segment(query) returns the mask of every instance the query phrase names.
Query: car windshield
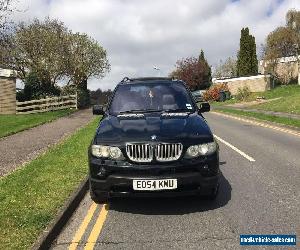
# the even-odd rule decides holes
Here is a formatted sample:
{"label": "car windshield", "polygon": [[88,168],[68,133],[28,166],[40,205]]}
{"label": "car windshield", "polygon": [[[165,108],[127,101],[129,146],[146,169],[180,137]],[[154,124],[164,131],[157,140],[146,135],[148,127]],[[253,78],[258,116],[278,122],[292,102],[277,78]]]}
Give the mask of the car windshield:
{"label": "car windshield", "polygon": [[170,112],[183,111],[194,111],[194,105],[186,88],[182,83],[174,82],[153,82],[149,83],[139,83],[119,85],[117,88],[110,106],[110,113],[116,114],[120,113],[135,112],[147,112],[166,111]]}

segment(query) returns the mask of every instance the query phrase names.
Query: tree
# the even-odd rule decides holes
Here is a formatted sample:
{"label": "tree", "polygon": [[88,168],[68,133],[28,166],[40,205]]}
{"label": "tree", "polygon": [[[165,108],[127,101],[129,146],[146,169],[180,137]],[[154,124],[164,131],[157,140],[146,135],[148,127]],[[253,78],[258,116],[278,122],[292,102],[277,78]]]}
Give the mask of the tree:
{"label": "tree", "polygon": [[249,28],[242,28],[241,33],[240,44],[240,48],[238,52],[237,67],[237,75],[240,76],[256,75],[258,72],[258,63],[257,59],[256,48],[255,37],[249,34]]}
{"label": "tree", "polygon": [[209,86],[212,80],[211,72],[211,68],[208,63],[205,57],[204,52],[201,48],[201,51],[199,57],[199,63],[205,64],[204,65],[205,69],[204,82],[206,82]]}
{"label": "tree", "polygon": [[206,62],[207,64],[207,62],[204,55],[204,51],[201,49],[199,57],[199,61]]}
{"label": "tree", "polygon": [[204,82],[205,68],[202,62],[200,64],[198,59],[194,57],[189,57],[184,59],[177,61],[176,66],[176,68],[171,74],[172,77],[182,80],[187,83],[191,90],[203,89],[207,87],[206,83]]}
{"label": "tree", "polygon": [[202,50],[198,58],[194,57],[188,57],[180,60],[176,62],[175,69],[170,75],[172,77],[182,80],[187,83],[187,84],[190,88],[192,90],[204,89],[210,86],[211,82],[211,69],[206,60],[203,52]]}
{"label": "tree", "polygon": [[222,78],[235,77],[237,76],[237,63],[236,59],[230,57],[226,59],[224,63],[222,60],[221,60],[219,64],[216,68],[214,73],[214,77],[218,78]]}
{"label": "tree", "polygon": [[16,70],[20,79],[25,81],[26,75],[34,71],[37,77],[43,84],[54,85],[59,81],[64,80],[77,85],[91,77],[103,77],[105,73],[109,71],[110,67],[106,56],[106,52],[96,41],[85,34],[73,33],[61,22],[55,19],[47,18],[43,21],[36,19],[30,24],[20,23],[16,25],[13,31],[7,35],[5,40],[0,43],[1,63],[5,66]]}
{"label": "tree", "polygon": [[77,34],[69,34],[69,38],[67,64],[67,74],[72,82],[77,85],[91,77],[101,78],[110,68],[110,66],[106,55],[106,51],[101,47],[97,41],[89,37],[85,34],[75,33]]}
{"label": "tree", "polygon": [[267,36],[265,49],[264,60],[273,60],[277,58],[283,57],[294,56],[299,54],[300,44],[300,11],[293,10],[289,10],[286,15],[286,26],[280,27],[277,28],[273,31]]}
{"label": "tree", "polygon": [[107,104],[112,93],[112,91],[110,89],[106,91],[102,91],[101,89],[98,89],[94,91],[91,91],[90,96],[91,94],[91,104],[96,105],[96,104],[100,104],[102,105]]}
{"label": "tree", "polygon": [[62,79],[66,71],[66,54],[68,29],[64,25],[63,23],[56,20],[51,20],[48,18],[42,22],[36,19],[30,24],[20,23],[15,26],[12,32],[7,35],[5,40],[1,44],[1,63],[7,67],[16,70],[20,79],[24,81],[30,72],[34,72],[39,80],[45,84],[53,85],[57,83],[58,80]]}
{"label": "tree", "polygon": [[294,10],[296,9],[292,9],[288,11],[286,15],[286,26],[289,27],[295,31],[295,32],[300,33],[300,11]]}
{"label": "tree", "polygon": [[[285,84],[289,83],[292,79],[293,75],[290,71],[292,67],[287,66],[286,69],[285,76],[281,76],[281,74],[278,74],[276,69],[279,62],[279,58],[286,57],[295,56],[299,55],[300,49],[300,11],[290,10],[286,16],[286,26],[278,27],[267,36],[266,43],[264,50],[264,60],[266,63],[266,71],[271,73],[275,75]],[[298,64],[299,62],[299,58],[297,58]]]}
{"label": "tree", "polygon": [[90,92],[87,88],[87,82],[88,78],[93,77],[99,78],[103,77],[105,73],[109,70],[110,66],[106,56],[106,51],[99,45],[97,41],[91,38],[84,34],[74,33],[76,34],[69,34],[68,59],[66,63],[67,67],[67,75],[71,83],[77,86],[78,100],[78,107],[82,108],[86,107],[90,105]]}
{"label": "tree", "polygon": [[299,34],[289,27],[278,27],[267,36],[265,52],[264,60],[273,60],[277,58],[284,57],[292,56],[297,54],[297,43],[299,46]]}

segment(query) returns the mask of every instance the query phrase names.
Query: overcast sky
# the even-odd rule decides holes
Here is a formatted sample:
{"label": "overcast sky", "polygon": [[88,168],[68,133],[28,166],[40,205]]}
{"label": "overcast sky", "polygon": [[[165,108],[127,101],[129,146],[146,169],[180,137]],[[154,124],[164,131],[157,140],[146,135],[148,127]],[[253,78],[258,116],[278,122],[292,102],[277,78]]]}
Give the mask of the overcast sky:
{"label": "overcast sky", "polygon": [[[278,26],[285,24],[285,14],[290,8],[300,9],[300,0],[207,0],[203,1],[197,0],[19,0],[18,9],[26,11],[15,14],[14,21],[28,21],[35,17],[42,18],[48,16],[59,19],[75,32],[84,32],[96,39],[107,51],[109,60],[111,64],[111,71],[102,79],[90,79],[88,87],[93,90],[99,88],[104,89],[113,88],[125,76],[133,77],[142,76],[165,76],[169,74],[178,59],[190,56],[198,56],[202,47],[210,65],[215,66],[222,59],[236,55],[238,48],[241,28],[248,26],[251,33],[255,36],[259,54],[260,44],[264,42],[268,33]],[[160,68],[160,72],[153,69],[153,65]]]}

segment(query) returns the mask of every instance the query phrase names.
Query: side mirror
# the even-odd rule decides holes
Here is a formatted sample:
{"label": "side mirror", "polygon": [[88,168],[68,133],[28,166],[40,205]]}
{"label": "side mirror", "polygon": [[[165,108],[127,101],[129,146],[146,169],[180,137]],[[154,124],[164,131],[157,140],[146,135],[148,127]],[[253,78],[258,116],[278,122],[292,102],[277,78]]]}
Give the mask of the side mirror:
{"label": "side mirror", "polygon": [[102,105],[94,105],[93,108],[93,115],[104,115],[105,113],[105,112]]}
{"label": "side mirror", "polygon": [[199,113],[209,112],[210,110],[210,104],[207,102],[203,102],[202,104],[201,102],[199,109]]}

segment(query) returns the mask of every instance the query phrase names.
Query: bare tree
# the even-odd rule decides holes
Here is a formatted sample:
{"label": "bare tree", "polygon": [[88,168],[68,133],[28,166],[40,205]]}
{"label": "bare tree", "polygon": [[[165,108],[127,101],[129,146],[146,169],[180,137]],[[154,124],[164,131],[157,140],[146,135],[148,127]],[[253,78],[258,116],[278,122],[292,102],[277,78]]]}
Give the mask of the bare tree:
{"label": "bare tree", "polygon": [[236,77],[237,75],[237,63],[236,59],[230,57],[226,59],[224,63],[222,60],[221,60],[218,66],[216,67],[213,75],[217,78],[221,78]]}

